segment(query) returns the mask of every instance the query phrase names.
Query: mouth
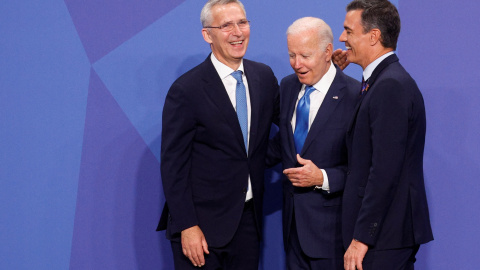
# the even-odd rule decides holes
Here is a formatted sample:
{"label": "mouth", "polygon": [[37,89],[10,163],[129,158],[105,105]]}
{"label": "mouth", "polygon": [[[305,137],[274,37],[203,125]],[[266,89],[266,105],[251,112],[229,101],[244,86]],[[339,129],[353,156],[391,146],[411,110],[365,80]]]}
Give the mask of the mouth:
{"label": "mouth", "polygon": [[347,51],[348,50],[351,50],[351,47],[350,46],[346,46]]}
{"label": "mouth", "polygon": [[243,40],[241,41],[230,42],[231,45],[239,45],[243,44]]}
{"label": "mouth", "polygon": [[302,76],[306,75],[309,71],[306,71],[302,72],[297,70],[297,72],[296,70],[297,75]]}

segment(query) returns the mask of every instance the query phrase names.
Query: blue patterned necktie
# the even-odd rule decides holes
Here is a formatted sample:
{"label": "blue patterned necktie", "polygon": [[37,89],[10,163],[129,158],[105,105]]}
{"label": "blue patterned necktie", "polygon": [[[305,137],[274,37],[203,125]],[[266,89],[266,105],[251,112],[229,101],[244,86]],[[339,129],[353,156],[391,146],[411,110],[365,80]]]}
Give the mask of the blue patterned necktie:
{"label": "blue patterned necktie", "polygon": [[305,93],[302,97],[298,102],[296,112],[296,124],[295,128],[294,137],[295,146],[297,153],[300,153],[303,147],[306,138],[308,133],[309,120],[310,100],[310,94],[316,89],[312,86],[305,86]]}
{"label": "blue patterned necktie", "polygon": [[240,126],[242,131],[245,147],[248,153],[248,117],[247,108],[246,93],[246,89],[242,79],[242,71],[236,71],[230,74],[237,80],[236,89],[236,111]]}

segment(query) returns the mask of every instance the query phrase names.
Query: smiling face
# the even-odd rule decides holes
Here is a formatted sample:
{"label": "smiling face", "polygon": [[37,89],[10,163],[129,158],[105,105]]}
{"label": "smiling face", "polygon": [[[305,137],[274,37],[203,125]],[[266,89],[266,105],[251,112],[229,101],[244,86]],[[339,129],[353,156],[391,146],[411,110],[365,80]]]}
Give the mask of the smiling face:
{"label": "smiling face", "polygon": [[328,70],[330,66],[330,62],[333,46],[330,42],[326,48],[321,48],[319,38],[315,30],[308,30],[297,33],[287,35],[287,41],[290,63],[293,69],[298,77],[300,82],[307,85],[313,85],[319,81]]}
{"label": "smiling face", "polygon": [[[202,29],[202,33],[205,41],[211,44],[211,48],[213,53],[218,60],[224,64],[235,70],[239,67],[242,59],[246,52],[249,40],[250,32],[249,27],[242,29],[241,30],[236,24],[234,28],[231,32],[224,32],[221,30],[216,28]],[[210,26],[220,26],[230,22],[237,23],[243,20],[246,20],[246,15],[238,4],[234,3],[223,5],[216,5],[212,7],[211,12],[212,20]]]}
{"label": "smiling face", "polygon": [[364,29],[362,23],[361,15],[364,10],[352,10],[347,12],[344,23],[344,30],[341,35],[339,39],[342,42],[344,42],[347,50],[347,58],[349,62],[355,63],[359,65],[364,69],[370,64],[369,49],[370,51],[370,32],[364,33]]}

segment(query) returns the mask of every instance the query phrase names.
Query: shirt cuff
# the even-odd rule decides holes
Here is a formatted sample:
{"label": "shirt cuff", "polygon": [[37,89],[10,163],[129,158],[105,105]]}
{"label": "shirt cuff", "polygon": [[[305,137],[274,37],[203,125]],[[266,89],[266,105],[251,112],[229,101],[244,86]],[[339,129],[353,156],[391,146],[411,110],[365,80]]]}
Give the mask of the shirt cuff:
{"label": "shirt cuff", "polygon": [[324,178],[323,184],[321,188],[323,190],[328,192],[329,194],[330,192],[329,184],[328,177],[328,176],[325,170],[323,169],[321,169],[321,171],[323,175],[323,180]]}

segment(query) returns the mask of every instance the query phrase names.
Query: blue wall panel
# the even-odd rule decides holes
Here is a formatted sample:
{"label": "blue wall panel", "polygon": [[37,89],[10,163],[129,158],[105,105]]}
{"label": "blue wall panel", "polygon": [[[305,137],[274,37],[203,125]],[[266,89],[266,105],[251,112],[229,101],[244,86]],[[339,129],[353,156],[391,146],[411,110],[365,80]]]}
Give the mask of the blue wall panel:
{"label": "blue wall panel", "polygon": [[477,56],[476,49],[480,44],[480,28],[475,27],[480,9],[480,3],[473,1],[423,1],[401,0],[399,12],[404,15],[400,43],[400,53],[401,61],[416,80],[424,96],[427,115],[427,132],[424,170],[435,240],[419,251],[419,269],[475,269],[480,261],[476,251],[476,245],[480,235],[477,229],[480,224],[480,219],[476,212],[480,207],[480,200],[477,194],[480,189],[480,156],[478,152],[480,148],[480,120],[478,122],[480,95],[476,89],[480,83],[480,62],[476,60]]}
{"label": "blue wall panel", "polygon": [[63,1],[1,1],[0,6],[0,106],[0,228],[0,269],[66,269],[69,263],[82,143],[88,82],[89,63]]}

